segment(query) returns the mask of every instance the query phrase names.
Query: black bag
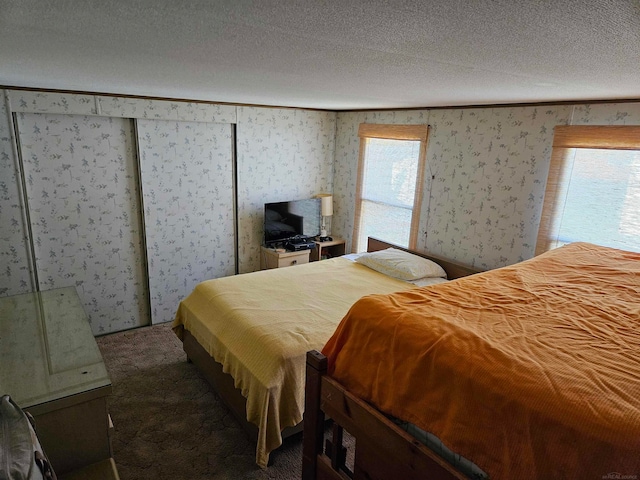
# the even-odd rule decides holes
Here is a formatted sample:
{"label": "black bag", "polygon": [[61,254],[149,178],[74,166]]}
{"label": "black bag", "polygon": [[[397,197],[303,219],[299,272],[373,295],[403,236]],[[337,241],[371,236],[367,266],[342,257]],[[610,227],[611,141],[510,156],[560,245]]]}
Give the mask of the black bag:
{"label": "black bag", "polygon": [[56,480],[56,476],[38,440],[33,424],[33,419],[27,414],[7,395],[3,395],[0,399],[0,480]]}

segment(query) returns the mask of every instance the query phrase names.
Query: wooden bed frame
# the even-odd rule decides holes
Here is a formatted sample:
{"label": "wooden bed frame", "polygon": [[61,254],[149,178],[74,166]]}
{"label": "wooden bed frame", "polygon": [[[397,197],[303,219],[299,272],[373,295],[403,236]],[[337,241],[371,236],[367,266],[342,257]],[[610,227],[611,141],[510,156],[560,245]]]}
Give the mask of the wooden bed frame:
{"label": "wooden bed frame", "polygon": [[[189,331],[184,329],[183,348],[187,356],[187,360],[195,365],[213,387],[241,425],[250,439],[256,442],[258,431],[257,426],[246,420],[246,399],[234,385],[234,380],[232,376],[224,372],[221,364],[215,361],[197,341]],[[443,267],[450,279],[457,278],[478,272],[478,270],[443,259],[427,255],[388,243],[377,239],[368,238],[367,252],[379,251],[391,247],[407,251],[435,261]],[[282,432],[283,439],[295,434],[302,432],[304,421],[295,426],[286,428]]]}
{"label": "wooden bed frame", "polygon": [[[345,388],[326,374],[327,358],[316,350],[307,353],[303,447],[302,480],[342,480],[349,479],[384,480],[394,478],[406,480],[432,479],[437,480],[468,478],[447,463],[438,455],[401,429],[370,405],[353,395]],[[355,440],[354,467],[352,471],[346,464],[347,450],[343,443],[343,430],[347,431]],[[327,416],[332,420],[331,438],[323,442]]]}
{"label": "wooden bed frame", "polygon": [[[302,480],[343,480],[348,479],[385,480],[391,478],[415,480],[428,478],[438,480],[467,478],[430,449],[398,427],[377,410],[352,394],[344,387],[327,375],[327,358],[319,352],[311,351],[307,355],[303,444]],[[421,256],[434,260],[446,270],[449,280],[477,273],[481,271],[439,258],[417,253]],[[355,439],[353,471],[346,465],[347,449],[343,443],[344,429]],[[375,239],[369,239],[369,251],[379,250],[390,246]],[[329,417],[332,422],[331,437],[324,443],[325,421]]]}
{"label": "wooden bed frame", "polygon": [[[637,286],[638,256],[630,252],[578,243],[547,252],[539,259],[516,266],[463,283],[431,288],[432,293],[442,287],[441,309],[433,301],[433,323],[445,316],[431,335],[414,335],[425,342],[404,342],[430,306],[427,298],[421,306],[409,305],[403,292],[385,301],[363,303],[352,310],[339,334],[330,341],[329,358],[316,351],[307,352],[304,416],[302,480],[459,479],[477,475],[462,468],[487,468],[484,474],[508,477],[637,477],[640,467],[638,452],[638,423],[631,420],[635,408],[629,398],[637,399],[637,378],[627,375],[616,385],[615,374],[604,373],[610,365],[632,365],[626,350],[615,363],[597,354],[605,349],[625,348],[618,334],[636,326]],[[441,382],[456,375],[451,363],[482,343],[477,356],[470,356],[471,362],[480,362],[471,376],[460,373],[463,384],[453,385],[457,399],[469,405],[438,403],[444,413],[436,430],[444,429],[453,435],[467,428],[458,440],[481,464],[455,467],[402,429],[378,409],[352,392],[360,391],[396,412],[407,406],[407,419],[419,418],[420,392],[431,399],[429,381]],[[391,376],[408,372],[405,355],[395,363],[404,369],[387,369],[379,355],[373,360],[368,350],[356,348],[364,334],[373,353],[387,347],[426,361],[417,361],[426,374],[418,390],[411,390],[406,382],[398,381],[398,396],[377,393],[385,386],[377,383],[362,387],[362,382],[374,381],[376,376],[389,383]],[[568,334],[525,356],[526,340],[566,326]],[[455,330],[469,336],[461,349],[438,346],[435,357],[427,352],[440,334],[449,335],[450,344],[459,343]],[[492,357],[493,343],[514,334],[520,339],[515,343],[506,342]],[[379,333],[371,325],[372,313],[389,322]],[[573,346],[598,336],[598,347],[573,350]],[[459,309],[457,327],[447,328],[446,314]],[[495,304],[509,294],[513,305],[498,304],[505,314],[493,316]],[[600,319],[611,330],[612,336],[591,331]],[[443,361],[444,370],[433,376],[429,371],[438,355]],[[502,385],[505,374],[521,368],[524,375]],[[486,309],[486,325],[471,325],[484,305]],[[603,286],[591,295],[583,291],[593,278]],[[554,306],[561,302],[577,301],[577,309],[564,311]],[[408,329],[393,342],[387,340],[405,325]],[[513,313],[515,320],[512,332],[504,326]],[[496,399],[498,408],[488,413],[486,407]],[[611,389],[601,387],[607,376],[611,376]],[[517,344],[516,359],[509,359],[509,351]],[[569,326],[573,319],[583,317],[586,322]],[[529,325],[538,322],[546,327],[540,331]],[[629,337],[630,352],[635,349],[635,338]],[[472,293],[466,309],[464,291]],[[556,297],[547,298],[549,291],[561,291]],[[334,423],[330,432],[326,425],[327,417]],[[428,424],[433,415],[427,414],[421,419]],[[391,319],[395,311],[406,319]],[[491,335],[500,327],[506,335]],[[492,359],[485,366],[480,361],[485,356]],[[612,302],[604,303],[601,298],[610,295]],[[460,368],[474,368],[475,364],[465,363]],[[576,363],[584,363],[585,369],[576,369]],[[589,422],[595,410],[597,422]],[[539,302],[529,300],[534,296],[544,299]],[[340,374],[333,374],[332,362]],[[616,296],[618,288],[626,295]],[[485,421],[474,425],[482,415]],[[519,299],[517,291],[526,292]],[[570,354],[576,362],[566,360]]]}

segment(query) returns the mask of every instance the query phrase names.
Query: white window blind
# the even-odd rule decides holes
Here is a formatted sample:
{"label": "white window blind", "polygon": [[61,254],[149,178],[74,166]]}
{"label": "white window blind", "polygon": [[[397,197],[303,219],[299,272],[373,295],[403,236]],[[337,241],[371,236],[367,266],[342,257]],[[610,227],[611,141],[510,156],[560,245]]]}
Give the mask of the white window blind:
{"label": "white window blind", "polygon": [[357,190],[356,222],[354,230],[354,252],[366,249],[367,237],[375,237],[402,246],[414,248],[418,225],[421,188],[416,187],[422,184],[424,165],[424,150],[427,129],[426,125],[414,126],[382,125],[362,124],[360,130],[361,141],[359,170]]}

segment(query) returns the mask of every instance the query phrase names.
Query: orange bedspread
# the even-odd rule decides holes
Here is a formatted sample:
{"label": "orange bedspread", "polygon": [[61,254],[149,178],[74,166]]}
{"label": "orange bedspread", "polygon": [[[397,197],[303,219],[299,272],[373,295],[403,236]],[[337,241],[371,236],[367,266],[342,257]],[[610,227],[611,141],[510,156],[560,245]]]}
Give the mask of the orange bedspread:
{"label": "orange bedspread", "polygon": [[640,478],[640,255],[583,243],[575,243],[549,252],[522,263],[435,286],[386,295],[370,295],[355,303],[323,350],[329,361],[329,374],[354,393],[385,412],[411,422],[439,437],[444,444],[473,461],[495,479],[546,478]]}

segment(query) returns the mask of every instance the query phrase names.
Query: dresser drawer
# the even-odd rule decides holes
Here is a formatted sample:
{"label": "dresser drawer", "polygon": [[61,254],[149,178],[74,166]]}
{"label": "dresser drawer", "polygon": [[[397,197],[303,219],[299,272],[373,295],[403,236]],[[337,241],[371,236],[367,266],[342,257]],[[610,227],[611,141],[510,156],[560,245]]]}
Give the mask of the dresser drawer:
{"label": "dresser drawer", "polygon": [[278,259],[278,268],[303,264],[309,262],[309,250],[298,252],[291,252],[287,255],[281,255]]}
{"label": "dresser drawer", "polygon": [[287,267],[308,263],[310,259],[310,254],[311,250],[304,250],[293,252],[283,251],[279,249],[274,249],[263,247],[261,247],[261,269],[269,269]]}

